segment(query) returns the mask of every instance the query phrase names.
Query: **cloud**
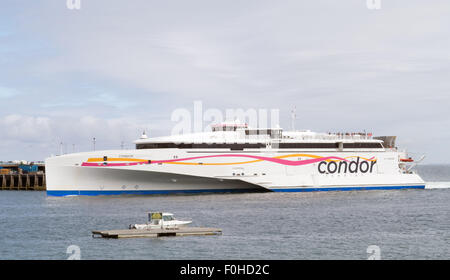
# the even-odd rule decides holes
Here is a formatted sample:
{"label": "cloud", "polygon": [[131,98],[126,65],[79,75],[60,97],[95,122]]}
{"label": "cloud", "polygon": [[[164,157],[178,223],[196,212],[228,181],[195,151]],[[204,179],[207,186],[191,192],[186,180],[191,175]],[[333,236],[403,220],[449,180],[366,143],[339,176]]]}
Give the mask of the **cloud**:
{"label": "cloud", "polygon": [[0,131],[2,131],[2,140],[0,143],[0,160],[10,160],[12,156],[19,153],[23,157],[27,156],[28,159],[41,160],[53,154],[59,154],[62,142],[65,152],[80,151],[90,151],[93,147],[93,138],[96,137],[96,146],[98,150],[105,149],[120,149],[122,145],[129,149],[135,146],[131,143],[137,139],[142,131],[146,130],[148,134],[154,136],[160,134],[160,128],[153,126],[150,122],[136,123],[134,119],[120,118],[111,118],[107,119],[91,116],[73,117],[68,115],[61,118],[57,118],[41,117],[17,114],[0,117]]}
{"label": "cloud", "polygon": [[[135,1],[131,4],[120,1],[83,1],[81,10],[68,10],[63,1],[17,1],[5,4],[0,12],[1,34],[8,34],[0,37],[0,82],[6,89],[0,88],[0,104],[0,119],[19,114],[24,122],[36,122],[39,118],[48,119],[51,136],[44,141],[59,138],[87,141],[93,133],[119,144],[123,137],[112,130],[134,135],[149,122],[161,131],[170,131],[172,110],[182,107],[192,110],[194,100],[202,100],[205,107],[223,110],[230,108],[280,108],[281,127],[289,127],[291,107],[297,106],[297,127],[324,131],[337,130],[371,130],[375,133],[396,134],[415,143],[422,143],[420,148],[430,154],[430,161],[446,161],[449,156],[438,149],[447,137],[435,126],[425,125],[448,120],[450,73],[449,2],[442,0],[425,3],[421,1],[384,1],[381,10],[368,10],[365,1],[283,1],[275,4],[271,1],[220,2],[216,1]],[[82,136],[77,139],[69,129],[63,129],[69,123],[75,126]],[[442,135],[425,144],[421,138],[424,134]],[[23,141],[17,133],[8,141]]]}

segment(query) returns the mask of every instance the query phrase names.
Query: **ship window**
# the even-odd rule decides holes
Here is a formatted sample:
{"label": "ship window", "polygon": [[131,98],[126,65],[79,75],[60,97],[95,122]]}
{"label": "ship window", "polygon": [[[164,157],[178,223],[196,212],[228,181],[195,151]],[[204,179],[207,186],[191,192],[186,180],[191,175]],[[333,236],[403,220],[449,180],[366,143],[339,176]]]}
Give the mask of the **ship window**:
{"label": "ship window", "polygon": [[265,148],[265,144],[261,143],[241,143],[243,144],[235,143],[147,143],[145,144],[137,144],[135,149],[161,149],[170,148],[193,149],[207,149],[209,148],[222,149],[241,150],[251,148],[255,149],[260,148]]}
{"label": "ship window", "polygon": [[252,135],[250,136],[259,135],[269,135],[271,139],[272,138],[277,138],[277,139],[282,137],[282,130],[280,129],[246,129],[245,132],[246,136]]}
{"label": "ship window", "polygon": [[291,148],[289,149],[295,148],[312,149],[316,149],[316,148],[320,149],[331,148],[329,149],[338,148],[338,143],[279,143],[279,147],[280,149],[287,148]]}
{"label": "ship window", "polygon": [[213,132],[222,131],[235,131],[237,130],[237,126],[213,126],[212,129]]}
{"label": "ship window", "polygon": [[344,143],[344,148],[350,149],[354,148],[358,149],[362,148],[366,148],[373,149],[382,148],[382,147],[381,143]]}
{"label": "ship window", "polygon": [[[135,149],[164,149],[168,148],[191,149],[229,149],[233,150],[254,149],[264,148],[266,147],[264,143],[148,143],[144,144],[137,144]],[[278,143],[278,148],[283,149],[339,149],[339,143]],[[361,142],[359,143],[344,143],[342,148],[349,149],[359,149],[363,148],[368,149],[376,149],[383,148],[381,143],[367,143]]]}
{"label": "ship window", "polygon": [[[278,146],[281,149],[338,149],[339,147],[339,143],[279,143]],[[382,148],[381,144],[379,143],[343,143],[343,148],[351,149],[354,148],[369,148],[371,149]]]}

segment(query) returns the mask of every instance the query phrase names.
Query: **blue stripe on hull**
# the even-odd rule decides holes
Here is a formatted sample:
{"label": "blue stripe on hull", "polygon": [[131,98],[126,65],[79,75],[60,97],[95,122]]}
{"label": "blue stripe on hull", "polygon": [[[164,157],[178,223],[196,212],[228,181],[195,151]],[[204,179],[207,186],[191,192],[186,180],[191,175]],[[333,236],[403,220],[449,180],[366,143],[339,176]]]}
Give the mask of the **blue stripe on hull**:
{"label": "blue stripe on hull", "polygon": [[59,196],[82,195],[90,196],[105,195],[154,195],[177,194],[188,194],[211,193],[239,193],[258,192],[262,191],[258,189],[195,189],[193,190],[122,190],[117,191],[101,190],[80,190],[82,191],[63,190],[47,191],[47,196]]}
{"label": "blue stripe on hull", "polygon": [[[78,191],[62,191],[64,190],[47,191],[47,196],[59,196],[82,195],[92,196],[103,195],[154,195],[177,194],[188,194],[211,193],[236,193],[259,192],[264,191],[264,189],[259,190],[257,189],[198,189],[196,190],[126,190],[120,191],[96,190],[90,191],[86,190]],[[304,192],[327,191],[345,191],[368,190],[382,190],[405,189],[424,189],[426,185],[415,185],[411,186],[370,186],[348,187],[332,187],[310,188],[297,188],[275,189],[271,189],[271,191],[278,192]]]}
{"label": "blue stripe on hull", "polygon": [[275,189],[271,189],[272,191],[277,192],[304,192],[325,191],[345,191],[366,190],[384,190],[405,189],[425,189],[425,185],[415,185],[411,186],[369,186],[347,187],[334,187],[312,188],[297,188]]}

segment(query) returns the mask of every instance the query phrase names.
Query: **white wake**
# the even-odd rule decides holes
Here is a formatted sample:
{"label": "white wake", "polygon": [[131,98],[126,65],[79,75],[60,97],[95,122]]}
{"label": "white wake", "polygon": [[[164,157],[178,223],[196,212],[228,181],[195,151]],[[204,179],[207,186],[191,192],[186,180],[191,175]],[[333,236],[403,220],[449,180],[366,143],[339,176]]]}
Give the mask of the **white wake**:
{"label": "white wake", "polygon": [[426,189],[443,189],[450,188],[450,182],[427,182],[426,185]]}

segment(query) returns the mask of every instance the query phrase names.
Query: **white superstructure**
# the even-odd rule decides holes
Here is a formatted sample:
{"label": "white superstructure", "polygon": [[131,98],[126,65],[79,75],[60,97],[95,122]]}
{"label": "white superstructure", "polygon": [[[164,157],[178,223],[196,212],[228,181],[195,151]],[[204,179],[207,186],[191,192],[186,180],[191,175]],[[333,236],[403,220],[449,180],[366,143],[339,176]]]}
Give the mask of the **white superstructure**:
{"label": "white superstructure", "polygon": [[425,188],[425,183],[417,174],[409,170],[407,165],[413,160],[404,152],[400,152],[395,146],[395,137],[374,137],[367,133],[317,133],[309,131],[284,131],[280,128],[253,129],[244,124],[234,123],[226,123],[212,126],[212,132],[196,133],[153,138],[148,138],[145,134],[135,142],[136,150],[113,150],[78,153],[52,157],[46,160],[46,178],[48,195],[62,196],[67,195],[130,194],[155,194],[248,191],[310,191],[378,189]]}

